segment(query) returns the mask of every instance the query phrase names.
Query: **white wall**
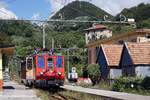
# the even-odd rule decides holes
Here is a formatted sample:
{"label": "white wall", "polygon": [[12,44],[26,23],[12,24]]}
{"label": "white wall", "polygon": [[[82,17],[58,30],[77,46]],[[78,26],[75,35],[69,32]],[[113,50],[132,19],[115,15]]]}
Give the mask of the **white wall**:
{"label": "white wall", "polygon": [[110,79],[115,79],[120,77],[121,75],[122,77],[122,70],[120,69],[110,69]]}
{"label": "white wall", "polygon": [[150,78],[150,66],[138,66],[135,68],[135,72],[137,77],[142,77],[149,76]]}

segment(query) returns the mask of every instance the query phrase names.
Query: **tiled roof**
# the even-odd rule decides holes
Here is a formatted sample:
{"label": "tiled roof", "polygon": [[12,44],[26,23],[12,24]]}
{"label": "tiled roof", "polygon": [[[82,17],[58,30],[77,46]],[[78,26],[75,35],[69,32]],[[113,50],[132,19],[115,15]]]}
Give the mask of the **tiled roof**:
{"label": "tiled roof", "polygon": [[150,63],[150,43],[140,43],[126,42],[125,45],[126,45],[132,60],[134,65],[149,65]]}
{"label": "tiled roof", "polygon": [[107,28],[107,26],[101,25],[96,25],[98,26],[94,26],[87,29],[85,30],[91,30],[98,29]]}
{"label": "tiled roof", "polygon": [[122,45],[114,45],[104,44],[102,45],[101,45],[104,51],[107,61],[109,66],[118,66],[120,61],[122,51],[123,47]]}

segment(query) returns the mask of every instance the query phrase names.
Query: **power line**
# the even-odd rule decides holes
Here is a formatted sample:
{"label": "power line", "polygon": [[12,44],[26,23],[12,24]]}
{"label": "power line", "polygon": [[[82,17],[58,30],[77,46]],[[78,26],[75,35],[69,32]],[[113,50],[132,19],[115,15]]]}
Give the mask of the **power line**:
{"label": "power line", "polygon": [[34,19],[0,19],[0,20],[13,21],[32,21],[45,22],[65,22],[78,23],[104,23],[117,24],[135,24],[135,22],[130,22],[116,21],[95,21],[81,20],[69,20],[55,19],[46,20]]}

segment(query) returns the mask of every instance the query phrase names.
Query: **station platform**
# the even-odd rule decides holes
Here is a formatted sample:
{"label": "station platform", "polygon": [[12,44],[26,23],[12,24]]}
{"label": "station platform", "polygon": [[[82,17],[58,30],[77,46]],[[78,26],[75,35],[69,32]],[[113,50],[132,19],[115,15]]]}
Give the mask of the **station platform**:
{"label": "station platform", "polygon": [[82,92],[98,96],[105,98],[107,98],[107,100],[150,100],[150,96],[139,95],[126,93],[121,92],[109,91],[105,90],[93,89],[89,88],[85,88],[78,86],[64,85],[65,86],[60,86],[63,88],[67,90],[75,91],[80,92]]}
{"label": "station platform", "polygon": [[35,92],[31,89],[22,85],[20,85],[14,82],[9,80],[5,77],[3,81],[3,91],[0,92],[0,100],[42,100],[36,96]]}

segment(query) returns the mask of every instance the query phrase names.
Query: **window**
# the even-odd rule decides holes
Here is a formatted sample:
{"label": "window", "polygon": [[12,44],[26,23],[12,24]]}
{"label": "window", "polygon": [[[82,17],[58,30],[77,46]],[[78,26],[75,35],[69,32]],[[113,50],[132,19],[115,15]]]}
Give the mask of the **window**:
{"label": "window", "polygon": [[56,67],[58,68],[62,68],[63,66],[63,58],[61,57],[57,57],[56,60]]}
{"label": "window", "polygon": [[89,30],[88,29],[87,34],[89,34]]}
{"label": "window", "polygon": [[103,38],[103,35],[100,35],[100,40],[104,39]]}
{"label": "window", "polygon": [[27,69],[30,70],[32,69],[32,58],[28,58],[27,61]]}
{"label": "window", "polygon": [[145,36],[148,38],[150,38],[150,35],[147,35],[149,36]]}
{"label": "window", "polygon": [[118,44],[124,44],[124,41],[122,40],[117,41],[120,43]]}
{"label": "window", "polygon": [[47,61],[47,68],[53,68],[54,67],[53,62],[53,58],[48,58]]}
{"label": "window", "polygon": [[88,37],[88,40],[90,40],[90,37]]}
{"label": "window", "polygon": [[44,57],[38,57],[38,68],[44,68],[45,64],[44,65],[45,60]]}
{"label": "window", "polygon": [[95,35],[93,34],[92,36],[92,40],[95,40]]}

